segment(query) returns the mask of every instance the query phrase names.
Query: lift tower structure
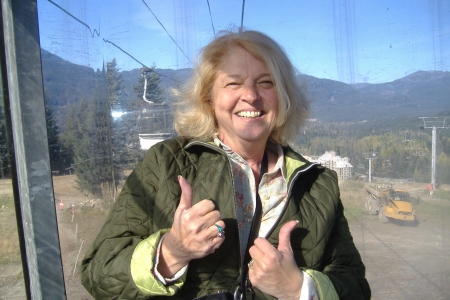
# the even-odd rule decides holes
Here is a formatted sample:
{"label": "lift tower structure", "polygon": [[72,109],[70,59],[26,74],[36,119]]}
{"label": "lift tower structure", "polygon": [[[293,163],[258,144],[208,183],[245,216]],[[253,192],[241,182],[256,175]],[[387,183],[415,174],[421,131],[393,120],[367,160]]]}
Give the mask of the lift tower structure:
{"label": "lift tower structure", "polygon": [[372,160],[377,159],[378,153],[376,152],[368,152],[370,153],[365,153],[365,159],[369,160],[369,174],[368,172],[369,178],[369,183],[373,182],[372,181]]}
{"label": "lift tower structure", "polygon": [[446,122],[446,117],[443,121],[436,117],[420,117],[423,121],[424,125],[422,126],[425,128],[431,128],[432,130],[432,148],[431,171],[431,182],[433,190],[435,189],[436,185],[436,147],[437,133],[437,129],[447,129],[450,127],[449,126]]}

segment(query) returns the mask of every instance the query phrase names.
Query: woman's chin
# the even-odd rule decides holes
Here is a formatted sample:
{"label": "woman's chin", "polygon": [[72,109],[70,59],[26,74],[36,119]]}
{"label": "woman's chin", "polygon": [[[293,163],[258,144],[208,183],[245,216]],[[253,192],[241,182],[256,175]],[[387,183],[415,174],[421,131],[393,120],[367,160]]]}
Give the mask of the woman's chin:
{"label": "woman's chin", "polygon": [[258,145],[259,144],[264,144],[267,142],[268,138],[267,134],[250,134],[244,135],[244,134],[239,136],[239,140],[243,143],[250,144]]}

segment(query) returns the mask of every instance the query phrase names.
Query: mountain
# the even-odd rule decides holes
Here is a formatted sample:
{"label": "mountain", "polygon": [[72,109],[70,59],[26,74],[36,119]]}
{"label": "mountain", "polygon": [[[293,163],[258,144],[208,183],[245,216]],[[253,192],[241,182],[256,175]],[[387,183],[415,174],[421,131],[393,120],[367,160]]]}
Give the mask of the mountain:
{"label": "mountain", "polygon": [[61,58],[60,57],[45,50],[41,49],[41,55],[43,79],[45,98],[46,104],[53,108],[53,117],[61,130],[64,130],[66,121],[67,111],[70,105],[77,107],[82,98],[91,99],[94,94],[98,79],[101,72],[100,70],[95,71],[90,67],[74,64]]}
{"label": "mountain", "polygon": [[[297,79],[305,85],[308,97],[311,101],[311,118],[324,122],[352,122],[409,116],[415,117],[426,116],[435,116],[450,109],[450,72],[438,71],[419,71],[402,78],[388,83],[374,84],[365,83],[352,85],[327,79],[320,79],[312,76],[301,74]],[[59,127],[64,128],[65,114],[68,105],[72,104],[76,107],[82,98],[92,98],[96,85],[100,83],[102,71],[79,65],[74,64],[42,49],[42,60],[44,84],[47,101],[54,109]],[[162,80],[160,85],[166,90],[166,95],[170,95],[170,88],[183,84],[191,74],[192,70],[188,69],[173,70],[169,69],[156,69]],[[140,76],[140,69],[122,71],[123,84],[122,103],[129,103],[139,98],[133,92],[133,84],[137,84]]]}
{"label": "mountain", "polygon": [[43,75],[43,80],[46,97],[51,106],[58,107],[63,107],[73,103],[77,103],[84,97],[88,98],[92,95],[96,85],[96,73],[92,68],[80,65],[74,64],[61,58],[60,57],[45,50],[41,50],[41,56]]}
{"label": "mountain", "polygon": [[351,85],[326,79],[320,79],[305,75],[300,75],[299,80],[305,83],[308,88],[308,94],[311,100],[312,113],[311,117],[323,121],[335,121],[333,122],[372,120],[389,117],[414,116],[434,116],[442,111],[450,109],[450,72],[438,71],[419,71],[402,78],[391,82],[378,84],[366,84]]}

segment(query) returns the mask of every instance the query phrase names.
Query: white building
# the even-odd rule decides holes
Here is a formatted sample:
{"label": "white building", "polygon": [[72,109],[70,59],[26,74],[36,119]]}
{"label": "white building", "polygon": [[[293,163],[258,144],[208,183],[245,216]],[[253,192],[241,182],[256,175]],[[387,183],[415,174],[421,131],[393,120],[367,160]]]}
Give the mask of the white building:
{"label": "white building", "polygon": [[353,166],[349,162],[349,158],[347,157],[342,158],[342,157],[336,155],[335,151],[326,151],[323,155],[312,161],[317,162],[326,167],[335,171],[340,179],[347,179],[352,177]]}

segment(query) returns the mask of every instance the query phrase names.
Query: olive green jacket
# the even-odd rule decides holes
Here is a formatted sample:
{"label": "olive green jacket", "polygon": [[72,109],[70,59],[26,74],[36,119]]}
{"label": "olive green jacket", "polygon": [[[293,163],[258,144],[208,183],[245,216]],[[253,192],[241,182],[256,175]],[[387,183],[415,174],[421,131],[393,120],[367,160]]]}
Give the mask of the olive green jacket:
{"label": "olive green jacket", "polygon": [[[202,295],[223,291],[234,292],[241,265],[232,174],[227,155],[214,144],[177,138],[160,143],[152,147],[128,178],[103,227],[82,261],[82,284],[97,299],[166,299],[170,294],[172,299],[192,299]],[[335,298],[336,292],[340,299],[370,299],[370,289],[365,277],[365,269],[351,236],[340,199],[336,173],[321,166],[312,164],[288,147],[284,147],[285,160],[288,177],[288,204],[271,231],[267,234],[267,240],[277,247],[280,227],[290,220],[299,220],[298,224],[291,234],[291,243],[299,268],[306,271],[317,281],[321,300]],[[205,199],[214,201],[226,225],[226,237],[220,248],[205,258],[191,261],[185,275],[173,284],[166,287],[153,279],[148,290],[141,282],[150,280],[138,270],[147,269],[149,276],[154,262],[141,254],[153,250],[160,234],[166,232],[172,225],[174,213],[178,205],[181,193],[177,178],[179,174],[186,178],[193,188],[193,204]],[[256,290],[256,299],[273,299]]]}

